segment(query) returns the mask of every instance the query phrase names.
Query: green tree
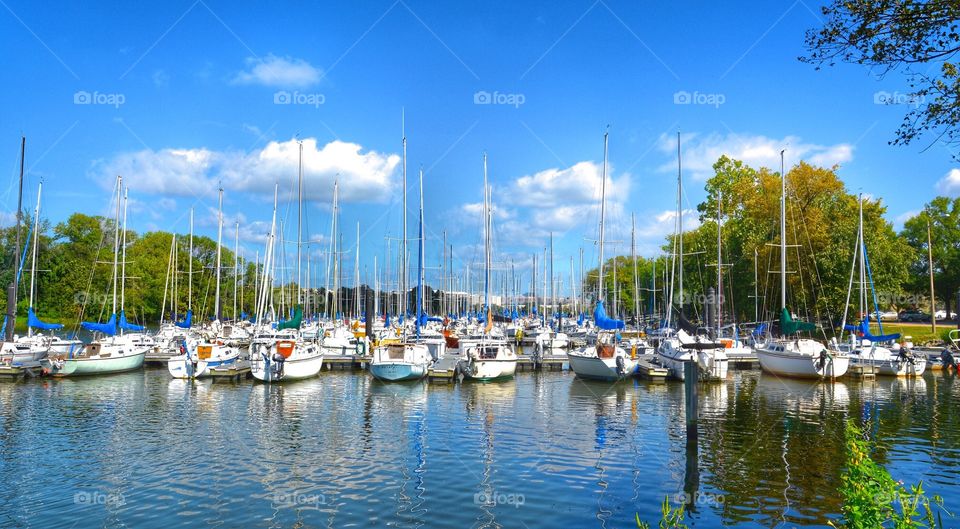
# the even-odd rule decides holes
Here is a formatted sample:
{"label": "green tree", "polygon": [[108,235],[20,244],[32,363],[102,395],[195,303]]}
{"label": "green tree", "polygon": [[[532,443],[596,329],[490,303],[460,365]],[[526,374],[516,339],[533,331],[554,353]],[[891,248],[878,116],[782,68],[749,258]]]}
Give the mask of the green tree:
{"label": "green tree", "polygon": [[921,212],[907,220],[901,233],[907,244],[915,250],[916,259],[910,264],[910,277],[915,279],[908,285],[916,292],[925,292],[929,289],[928,274],[927,227],[930,227],[934,268],[935,297],[944,301],[948,312],[951,308],[952,299],[960,288],[960,198],[951,199],[947,197],[940,196],[925,205]]}

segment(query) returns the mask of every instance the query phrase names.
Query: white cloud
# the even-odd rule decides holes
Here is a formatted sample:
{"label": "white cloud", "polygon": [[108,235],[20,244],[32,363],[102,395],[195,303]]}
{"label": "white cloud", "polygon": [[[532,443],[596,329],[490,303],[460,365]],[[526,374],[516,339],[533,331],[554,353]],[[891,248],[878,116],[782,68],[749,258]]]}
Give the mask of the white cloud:
{"label": "white cloud", "polygon": [[[565,169],[552,168],[540,171],[532,175],[521,176],[513,181],[504,194],[504,201],[513,204],[543,208],[554,207],[562,205],[598,204],[600,200],[602,165],[591,161],[583,161]],[[630,186],[630,176],[626,174],[617,179],[613,178],[613,167],[608,163],[606,194],[607,200],[611,202],[624,201],[628,197]]]}
{"label": "white cloud", "polygon": [[[271,199],[275,183],[279,183],[281,195],[285,197],[296,184],[298,169],[299,145],[295,139],[282,142],[272,141],[262,149],[249,152],[237,151],[215,151],[204,148],[145,150],[120,154],[108,160],[98,160],[93,164],[92,175],[107,189],[112,188],[115,175],[124,175],[125,184],[133,191],[172,196],[214,196],[219,181],[228,192],[245,191],[267,199]],[[331,198],[335,179],[340,182],[340,199],[344,202],[387,202],[393,186],[392,176],[401,159],[398,155],[366,151],[359,144],[335,140],[320,148],[314,138],[303,139],[304,195],[305,200],[328,202]]]}
{"label": "white cloud", "polygon": [[265,86],[284,88],[305,88],[316,84],[322,79],[322,70],[313,66],[304,60],[287,57],[279,57],[271,54],[263,58],[248,58],[246,61],[248,68],[236,74],[232,81],[235,84],[257,84]]}
{"label": "white cloud", "polygon": [[[696,180],[705,180],[713,176],[713,164],[723,155],[742,161],[753,168],[766,167],[779,171],[780,163],[780,151],[786,148],[785,161],[788,168],[802,160],[814,165],[828,167],[850,161],[853,157],[853,145],[846,143],[831,145],[821,145],[803,142],[801,138],[794,136],[788,136],[782,139],[770,138],[765,136],[731,133],[724,135],[715,133],[705,135],[687,134],[682,136],[682,158],[684,173],[691,176]],[[662,134],[658,141],[658,149],[666,155],[675,157],[677,145],[675,136]],[[674,159],[661,165],[658,169],[662,172],[677,172],[676,160]]]}
{"label": "white cloud", "polygon": [[960,169],[953,168],[937,182],[935,186],[937,191],[939,193],[953,197],[960,195]]}

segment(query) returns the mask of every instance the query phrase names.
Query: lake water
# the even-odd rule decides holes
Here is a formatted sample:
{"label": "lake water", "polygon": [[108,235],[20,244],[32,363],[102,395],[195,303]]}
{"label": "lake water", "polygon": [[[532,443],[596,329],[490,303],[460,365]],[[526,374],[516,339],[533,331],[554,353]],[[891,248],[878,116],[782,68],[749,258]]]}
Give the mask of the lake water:
{"label": "lake water", "polygon": [[634,513],[656,524],[663,498],[694,500],[687,518],[691,526],[791,527],[797,525],[823,526],[839,509],[836,491],[843,462],[843,425],[846,418],[880,417],[876,433],[887,446],[877,457],[895,477],[909,483],[922,480],[929,493],[942,495],[953,512],[960,511],[960,381],[934,373],[917,380],[885,379],[823,383],[785,381],[753,371],[734,371],[726,383],[701,386],[699,456],[686,450],[682,384],[636,380],[614,385],[585,382],[566,372],[520,374],[512,381],[483,384],[382,384],[363,372],[325,372],[317,379],[282,385],[173,381],[162,368],[95,379],[41,380],[0,384],[0,451],[0,527],[508,527],[635,527]]}

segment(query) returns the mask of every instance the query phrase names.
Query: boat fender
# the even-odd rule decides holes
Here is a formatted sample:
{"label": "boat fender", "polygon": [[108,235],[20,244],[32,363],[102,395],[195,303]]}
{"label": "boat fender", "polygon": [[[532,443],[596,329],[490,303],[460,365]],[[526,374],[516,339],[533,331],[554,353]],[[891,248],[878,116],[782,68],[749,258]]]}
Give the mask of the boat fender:
{"label": "boat fender", "polygon": [[825,366],[827,361],[828,355],[826,349],[822,349],[819,355],[818,366],[818,370],[822,370]]}
{"label": "boat fender", "polygon": [[623,356],[616,356],[616,368],[618,376],[624,376],[625,372],[625,360]]}

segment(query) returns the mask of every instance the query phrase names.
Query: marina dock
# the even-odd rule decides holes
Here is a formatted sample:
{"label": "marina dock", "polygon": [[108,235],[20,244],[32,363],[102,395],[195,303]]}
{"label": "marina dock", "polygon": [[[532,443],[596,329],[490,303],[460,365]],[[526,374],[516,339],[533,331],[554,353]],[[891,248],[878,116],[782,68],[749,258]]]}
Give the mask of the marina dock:
{"label": "marina dock", "polygon": [[250,378],[251,369],[249,361],[239,361],[232,365],[224,367],[210,368],[210,375],[214,382],[219,381],[238,381]]}
{"label": "marina dock", "polygon": [[637,362],[637,372],[642,377],[654,380],[666,380],[669,371],[655,362],[652,355],[648,358],[640,358]]}
{"label": "marina dock", "polygon": [[38,361],[32,362],[25,362],[13,365],[0,364],[0,379],[9,380],[18,380],[40,376],[42,373],[42,364]]}

